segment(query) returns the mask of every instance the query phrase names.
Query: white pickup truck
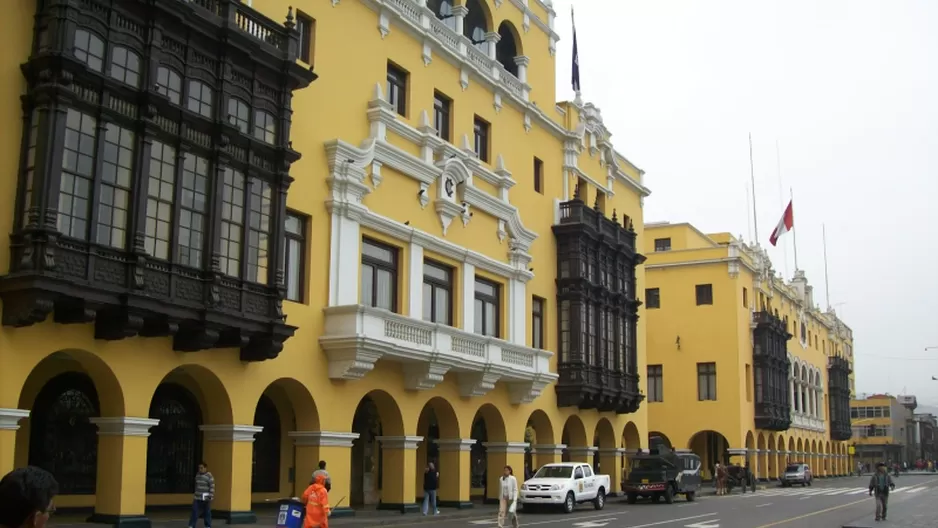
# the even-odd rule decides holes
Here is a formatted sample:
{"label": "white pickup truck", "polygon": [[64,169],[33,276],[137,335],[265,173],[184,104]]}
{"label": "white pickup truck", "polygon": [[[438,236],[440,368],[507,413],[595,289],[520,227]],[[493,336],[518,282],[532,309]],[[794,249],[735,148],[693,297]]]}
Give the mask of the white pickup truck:
{"label": "white pickup truck", "polygon": [[610,476],[594,474],[590,465],[583,463],[557,463],[542,466],[532,478],[522,484],[520,494],[520,502],[527,510],[532,506],[560,506],[566,514],[573,512],[577,504],[592,501],[596,510],[601,510],[605,506],[606,494],[610,489]]}

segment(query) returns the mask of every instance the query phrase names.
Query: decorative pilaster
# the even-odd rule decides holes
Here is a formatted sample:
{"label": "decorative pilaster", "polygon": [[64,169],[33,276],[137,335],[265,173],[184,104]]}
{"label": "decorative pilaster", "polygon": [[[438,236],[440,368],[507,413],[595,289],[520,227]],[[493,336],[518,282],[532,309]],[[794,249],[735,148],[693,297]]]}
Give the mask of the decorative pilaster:
{"label": "decorative pilaster", "polygon": [[0,408],[0,475],[4,475],[13,470],[15,466],[15,455],[16,433],[20,426],[19,422],[30,415],[30,410],[7,408]]}
{"label": "decorative pilaster", "polygon": [[248,425],[203,425],[199,427],[203,433],[204,443],[204,458],[215,478],[216,486],[215,498],[213,502],[213,514],[231,524],[251,524],[256,522],[256,516],[251,509],[251,488],[253,453],[252,445],[256,434],[264,429],[260,426]]}
{"label": "decorative pilaster", "polygon": [[88,518],[89,522],[109,524],[122,527],[149,528],[152,522],[145,516],[146,496],[146,464],[134,463],[146,459],[148,443],[151,428],[160,424],[158,419],[134,417],[100,417],[89,419],[98,429],[97,483],[94,513]]}
{"label": "decorative pilaster", "polygon": [[[339,497],[350,496],[351,473],[350,472],[351,454],[354,441],[361,435],[351,432],[321,431],[291,431],[287,435],[293,439],[295,448],[295,462],[294,495],[299,497],[311,483],[312,475],[317,468],[319,461],[326,461],[332,484],[332,493]],[[333,518],[353,515],[354,511],[346,504],[333,510]]]}
{"label": "decorative pilaster", "polygon": [[544,465],[551,463],[557,463],[561,462],[563,453],[567,446],[564,444],[537,444],[532,446],[532,453],[535,459],[535,466],[539,468]]}
{"label": "decorative pilaster", "polygon": [[382,467],[383,479],[379,509],[398,511],[402,513],[409,513],[419,511],[419,506],[416,502],[416,477],[417,447],[425,439],[421,436],[380,436],[376,438],[381,444],[383,462]]}
{"label": "decorative pilaster", "polygon": [[525,442],[487,442],[482,445],[486,447],[487,461],[486,490],[488,495],[484,498],[486,503],[498,503],[499,479],[505,466],[511,466],[516,476],[523,481],[524,460],[526,452],[530,445]]}
{"label": "decorative pilaster", "polygon": [[438,503],[439,507],[450,507],[460,509],[472,508],[470,480],[468,477],[471,473],[471,447],[478,442],[474,439],[440,439],[433,442],[438,445],[440,454],[439,466],[440,474],[440,485]]}

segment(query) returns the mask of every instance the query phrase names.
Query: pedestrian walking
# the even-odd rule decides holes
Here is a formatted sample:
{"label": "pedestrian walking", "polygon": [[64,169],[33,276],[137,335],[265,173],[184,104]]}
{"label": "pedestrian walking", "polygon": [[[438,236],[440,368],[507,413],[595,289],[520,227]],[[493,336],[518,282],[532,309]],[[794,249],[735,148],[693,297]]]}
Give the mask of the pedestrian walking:
{"label": "pedestrian walking", "polygon": [[331,510],[328,499],[328,492],[325,486],[325,481],[326,477],[322,474],[318,474],[310,485],[303,493],[301,500],[306,506],[303,528],[328,528],[328,520],[331,515]]}
{"label": "pedestrian walking", "polygon": [[430,462],[425,470],[424,481],[424,494],[422,508],[422,513],[425,517],[430,510],[435,515],[439,515],[439,511],[437,507],[437,493],[439,482],[439,473],[435,467],[434,463]]}
{"label": "pedestrian walking", "polygon": [[215,482],[212,473],[208,471],[208,465],[203,460],[198,467],[198,472],[195,478],[195,490],[189,524],[189,528],[196,528],[200,515],[203,519],[205,528],[211,528],[212,521],[211,512],[211,502],[214,498],[215,488]]}
{"label": "pedestrian walking", "polygon": [[876,503],[875,516],[875,521],[886,520],[888,504],[888,496],[890,491],[896,487],[892,479],[888,473],[886,465],[882,463],[878,463],[875,474],[871,478],[869,485],[869,492],[870,496],[875,496]]}
{"label": "pedestrian walking", "polygon": [[518,485],[517,480],[513,473],[511,466],[504,466],[503,474],[499,481],[500,486],[498,520],[498,528],[505,528],[505,524],[506,518],[510,519],[513,528],[518,528],[520,524],[517,514]]}
{"label": "pedestrian walking", "polygon": [[15,469],[0,479],[0,528],[45,528],[51,515],[55,512],[54,498],[58,493],[58,484],[52,474],[45,470],[34,466],[28,466],[23,468]]}
{"label": "pedestrian walking", "polygon": [[314,483],[317,476],[321,475],[325,477],[324,486],[327,492],[331,490],[331,478],[326,468],[326,461],[321,460],[318,464],[318,469],[314,472],[312,476],[311,483]]}
{"label": "pedestrian walking", "polygon": [[718,462],[715,467],[717,495],[725,495],[726,493],[727,472],[725,466]]}

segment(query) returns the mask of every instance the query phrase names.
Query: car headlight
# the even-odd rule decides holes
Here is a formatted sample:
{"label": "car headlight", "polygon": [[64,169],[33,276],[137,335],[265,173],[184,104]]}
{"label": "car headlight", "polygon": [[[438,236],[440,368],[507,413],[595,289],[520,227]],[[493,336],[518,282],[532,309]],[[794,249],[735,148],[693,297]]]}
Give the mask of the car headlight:
{"label": "car headlight", "polygon": [[528,489],[526,484],[524,484],[521,486],[521,490],[526,491],[528,490],[526,489]]}
{"label": "car headlight", "polygon": [[559,491],[561,488],[561,486],[556,484],[554,485],[552,485],[551,488],[552,491]]}

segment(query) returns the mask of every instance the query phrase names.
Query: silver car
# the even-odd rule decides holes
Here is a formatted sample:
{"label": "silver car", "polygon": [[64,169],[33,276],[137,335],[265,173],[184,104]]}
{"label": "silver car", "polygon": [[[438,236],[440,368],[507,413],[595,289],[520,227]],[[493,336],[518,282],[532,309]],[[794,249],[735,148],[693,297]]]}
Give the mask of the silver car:
{"label": "silver car", "polygon": [[783,487],[788,487],[794,484],[801,484],[802,487],[812,485],[813,477],[810,467],[806,464],[796,463],[787,466],[780,480]]}

